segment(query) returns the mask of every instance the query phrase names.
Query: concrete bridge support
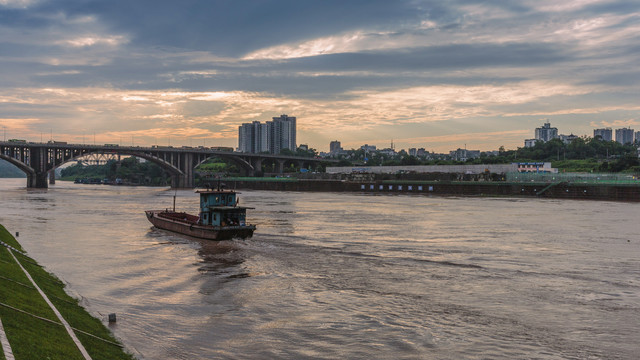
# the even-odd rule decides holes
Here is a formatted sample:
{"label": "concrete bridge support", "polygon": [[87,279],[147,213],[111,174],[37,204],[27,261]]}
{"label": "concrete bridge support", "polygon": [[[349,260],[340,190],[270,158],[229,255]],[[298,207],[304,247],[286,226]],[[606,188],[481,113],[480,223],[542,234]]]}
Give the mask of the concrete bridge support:
{"label": "concrete bridge support", "polygon": [[27,187],[30,188],[48,188],[47,178],[48,176],[47,172],[43,173],[28,174],[27,177]]}
{"label": "concrete bridge support", "polygon": [[255,176],[259,174],[262,176],[262,159],[258,158],[252,161],[253,171],[247,176]]}
{"label": "concrete bridge support", "polygon": [[299,170],[303,169],[305,162],[303,161],[297,161],[297,163],[296,164]]}
{"label": "concrete bridge support", "polygon": [[48,176],[49,184],[51,185],[55,184],[55,170],[53,169],[48,172]]}
{"label": "concrete bridge support", "polygon": [[31,167],[35,170],[35,173],[28,177],[28,182],[27,187],[34,188],[48,188],[47,177],[48,177],[47,162],[47,153],[45,147],[37,147],[30,149],[29,153],[30,159],[30,163]]}
{"label": "concrete bridge support", "polygon": [[189,153],[178,154],[177,166],[182,172],[179,174],[172,175],[172,181],[171,188],[193,188],[195,184],[194,177],[194,161],[193,154]]}

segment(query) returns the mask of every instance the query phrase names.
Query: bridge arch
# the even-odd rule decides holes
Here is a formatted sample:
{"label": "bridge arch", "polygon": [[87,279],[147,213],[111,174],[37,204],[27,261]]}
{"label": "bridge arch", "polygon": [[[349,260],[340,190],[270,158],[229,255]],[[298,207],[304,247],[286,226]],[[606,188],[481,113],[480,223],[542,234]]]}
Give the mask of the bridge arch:
{"label": "bridge arch", "polygon": [[22,162],[9,156],[0,153],[0,159],[4,160],[10,163],[15,166],[26,174],[27,178],[27,187],[35,187],[36,172],[34,169]]}
{"label": "bridge arch", "polygon": [[184,176],[184,172],[175,166],[168,162],[162,159],[143,152],[140,152],[124,150],[125,151],[104,152],[106,151],[94,151],[88,152],[83,154],[69,159],[59,164],[57,164],[52,168],[54,169],[64,164],[72,161],[76,161],[81,158],[88,155],[99,154],[109,154],[131,156],[139,158],[144,159],[157,165],[168,173],[172,180],[172,184],[178,184],[180,177]]}
{"label": "bridge arch", "polygon": [[231,161],[235,164],[239,166],[242,171],[248,176],[253,175],[255,168],[252,164],[245,159],[239,156],[222,153],[214,153],[202,158],[203,159],[195,163],[194,168],[202,164],[206,161],[213,158],[218,158],[227,159]]}

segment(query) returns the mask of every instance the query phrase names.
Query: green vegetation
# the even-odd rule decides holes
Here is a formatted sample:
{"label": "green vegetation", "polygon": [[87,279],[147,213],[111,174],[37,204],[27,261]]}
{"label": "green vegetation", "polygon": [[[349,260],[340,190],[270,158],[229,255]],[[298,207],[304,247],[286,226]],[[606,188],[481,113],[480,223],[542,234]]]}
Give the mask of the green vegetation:
{"label": "green vegetation", "polygon": [[222,158],[213,157],[206,160],[202,163],[196,167],[196,171],[205,174],[238,174],[240,171],[237,165],[230,161]]}
{"label": "green vegetation", "polygon": [[480,157],[471,159],[464,162],[449,160],[447,156],[440,154],[430,154],[425,158],[418,158],[401,151],[395,157],[380,152],[368,153],[361,149],[348,151],[339,157],[340,161],[336,166],[351,166],[364,163],[368,166],[429,165],[489,164],[503,164],[515,162],[550,162],[561,171],[572,172],[621,172],[636,173],[640,172],[640,162],[638,158],[638,144],[623,145],[614,141],[603,141],[599,138],[582,137],[574,140],[568,144],[563,143],[560,139],[554,139],[545,143],[540,141],[533,147],[527,148],[523,147],[516,150],[506,150],[502,146],[497,153],[481,153]]}
{"label": "green vegetation", "polygon": [[312,148],[308,149],[298,148],[295,152],[289,149],[283,149],[280,151],[280,155],[290,156],[307,157],[313,158],[313,157],[317,156],[317,154],[316,150]]}
{"label": "green vegetation", "polygon": [[73,165],[66,168],[61,171],[62,180],[73,180],[85,178],[106,179],[113,181],[120,178],[125,183],[129,184],[152,185],[166,185],[170,183],[169,177],[161,167],[149,161],[142,162],[137,157],[129,157],[121,160],[120,164],[114,160],[110,161],[105,165],[98,165],[84,166],[80,164]]}
{"label": "green vegetation", "polygon": [[588,159],[584,160],[568,160],[552,161],[552,167],[559,169],[559,172],[597,172],[601,166],[601,162],[595,159]]}
{"label": "green vegetation", "polygon": [[[16,359],[84,359],[63,326],[20,268],[6,247],[0,245],[0,303],[5,304],[0,306],[0,316],[9,342]],[[53,275],[47,272],[32,259],[14,251],[15,256],[71,326],[79,331],[75,331],[78,338],[93,359],[133,359],[132,355],[124,352],[107,328],[78,304],[78,301],[65,293],[63,283]],[[21,251],[22,249],[15,238],[0,224],[0,240]],[[29,315],[29,313],[53,321],[49,322]],[[100,339],[81,333],[80,331],[99,337]],[[28,314],[10,308],[5,305],[22,310]]]}

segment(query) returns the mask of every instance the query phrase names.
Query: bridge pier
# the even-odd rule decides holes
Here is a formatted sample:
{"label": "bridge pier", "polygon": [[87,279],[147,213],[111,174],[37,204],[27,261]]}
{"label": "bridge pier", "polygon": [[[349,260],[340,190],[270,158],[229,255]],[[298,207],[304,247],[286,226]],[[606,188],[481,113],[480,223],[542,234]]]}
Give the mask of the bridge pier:
{"label": "bridge pier", "polygon": [[29,150],[31,166],[35,173],[28,175],[28,180],[27,187],[32,188],[48,188],[47,177],[48,177],[47,162],[47,155],[45,147],[36,147]]}
{"label": "bridge pier", "polygon": [[193,188],[194,186],[194,181],[193,176],[183,175],[172,175],[171,178],[171,188]]}
{"label": "bridge pier", "polygon": [[48,178],[50,186],[55,184],[55,170],[53,169],[48,172]]}
{"label": "bridge pier", "polygon": [[189,153],[179,154],[177,161],[178,167],[182,172],[181,174],[176,174],[172,175],[172,181],[171,188],[194,188],[195,184],[194,177],[193,154]]}
{"label": "bridge pier", "polygon": [[42,173],[41,171],[40,173],[30,174],[27,175],[27,187],[30,188],[48,188],[48,184],[47,180],[48,174],[47,172]]}
{"label": "bridge pier", "polygon": [[252,161],[253,171],[248,171],[249,175],[248,173],[247,176],[262,176],[262,159],[258,158]]}

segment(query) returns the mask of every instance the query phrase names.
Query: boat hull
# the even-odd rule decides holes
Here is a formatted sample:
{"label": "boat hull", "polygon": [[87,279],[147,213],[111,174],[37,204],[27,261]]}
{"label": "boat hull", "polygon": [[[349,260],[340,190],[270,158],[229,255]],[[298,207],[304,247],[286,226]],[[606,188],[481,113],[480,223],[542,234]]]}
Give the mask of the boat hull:
{"label": "boat hull", "polygon": [[[155,227],[166,230],[198,238],[212,240],[228,240],[234,238],[239,238],[243,239],[251,237],[256,227],[252,225],[224,226],[220,226],[200,225],[193,221],[194,216],[182,213],[176,213],[164,210],[149,210],[144,212],[148,219]],[[175,215],[185,215],[181,217]]]}

